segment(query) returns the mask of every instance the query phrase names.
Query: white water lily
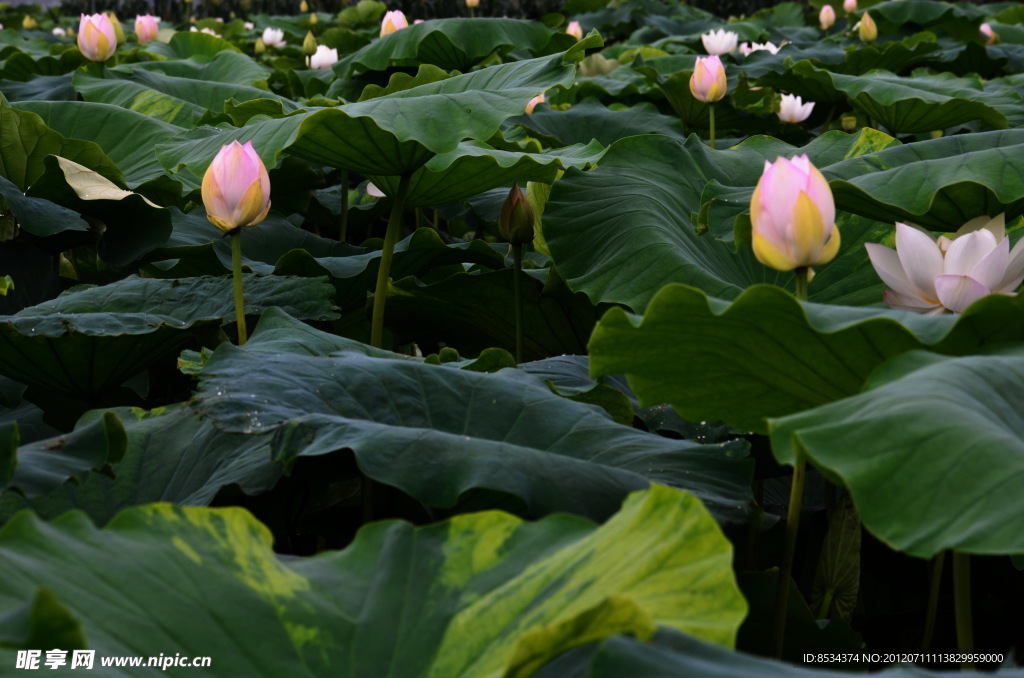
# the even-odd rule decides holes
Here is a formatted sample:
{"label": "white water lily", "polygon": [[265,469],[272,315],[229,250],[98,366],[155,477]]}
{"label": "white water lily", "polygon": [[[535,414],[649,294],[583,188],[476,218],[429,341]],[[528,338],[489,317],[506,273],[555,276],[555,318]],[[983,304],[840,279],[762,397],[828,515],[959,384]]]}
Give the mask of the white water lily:
{"label": "white water lily", "polygon": [[283,47],[287,44],[284,38],[284,31],[281,29],[277,29],[268,27],[263,32],[261,37],[264,43],[267,47],[273,47],[278,48]]}
{"label": "white water lily", "polygon": [[734,32],[720,29],[717,31],[712,31],[701,35],[701,39],[706,52],[710,55],[719,55],[734,52],[737,47],[738,34]]}
{"label": "white water lily", "polygon": [[778,115],[781,121],[795,123],[801,122],[809,117],[814,107],[814,102],[810,102],[804,103],[801,97],[784,93],[781,97],[780,109]]}
{"label": "white water lily", "polygon": [[876,271],[889,288],[883,295],[889,307],[934,315],[947,312],[960,313],[982,296],[994,293],[1012,294],[1024,279],[1024,238],[1011,250],[1005,232],[1005,214],[990,219],[986,216],[973,219],[958,230],[952,238],[942,236],[936,241],[925,231],[900,223],[896,223],[896,250],[877,244],[867,244],[868,254]]}

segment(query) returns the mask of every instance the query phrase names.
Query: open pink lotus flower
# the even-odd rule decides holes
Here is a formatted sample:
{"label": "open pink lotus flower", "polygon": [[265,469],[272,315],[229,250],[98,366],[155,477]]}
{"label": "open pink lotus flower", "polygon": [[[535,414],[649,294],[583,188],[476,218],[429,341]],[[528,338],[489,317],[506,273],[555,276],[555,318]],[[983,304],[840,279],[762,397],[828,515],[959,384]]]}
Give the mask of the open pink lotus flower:
{"label": "open pink lotus flower", "polygon": [[890,287],[883,295],[889,307],[934,315],[947,312],[959,313],[982,296],[994,293],[1012,294],[1024,279],[1024,238],[1011,250],[1005,232],[1005,215],[990,218],[986,216],[970,220],[951,238],[940,236],[936,242],[926,231],[900,223],[896,223],[896,250],[877,244],[866,244],[872,264],[883,281]]}

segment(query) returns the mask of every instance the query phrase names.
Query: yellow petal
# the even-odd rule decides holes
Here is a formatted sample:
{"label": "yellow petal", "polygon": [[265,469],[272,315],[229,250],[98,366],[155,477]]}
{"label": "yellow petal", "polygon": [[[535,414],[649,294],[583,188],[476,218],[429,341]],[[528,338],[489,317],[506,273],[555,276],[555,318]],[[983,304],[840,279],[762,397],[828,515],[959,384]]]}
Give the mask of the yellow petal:
{"label": "yellow petal", "polygon": [[821,250],[825,236],[826,228],[820,211],[808,194],[804,191],[800,191],[793,209],[792,217],[793,221],[793,251],[797,266],[813,266],[814,260]]}
{"label": "yellow petal", "polygon": [[755,230],[752,235],[752,243],[753,251],[757,260],[766,266],[779,271],[790,271],[800,265],[790,257],[780,250],[766,238]]}
{"label": "yellow petal", "polygon": [[811,263],[811,265],[822,265],[832,260],[838,252],[840,245],[840,233],[838,227],[833,227],[831,235],[818,256]]}

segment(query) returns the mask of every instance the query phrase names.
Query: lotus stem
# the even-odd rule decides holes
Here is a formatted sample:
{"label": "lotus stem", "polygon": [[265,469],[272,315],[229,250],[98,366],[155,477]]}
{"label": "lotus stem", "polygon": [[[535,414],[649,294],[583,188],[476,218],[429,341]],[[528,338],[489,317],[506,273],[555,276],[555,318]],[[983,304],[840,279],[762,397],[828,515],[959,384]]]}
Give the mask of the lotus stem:
{"label": "lotus stem", "polygon": [[794,272],[795,274],[795,294],[797,299],[804,301],[808,299],[809,267],[797,267]]}
{"label": "lotus stem", "polygon": [[[969,655],[974,652],[974,646],[971,605],[970,568],[970,554],[954,551],[952,556],[955,612],[958,647],[959,653]],[[961,666],[962,670],[974,670],[974,661],[962,661]]]}
{"label": "lotus stem", "polygon": [[341,210],[339,224],[339,242],[346,242],[347,235],[349,200],[349,170],[342,170],[340,180],[340,190]]}
{"label": "lotus stem", "polygon": [[402,215],[410,184],[410,175],[401,175],[398,191],[395,197],[388,223],[374,294],[371,327],[371,346],[381,349],[383,341],[383,328],[384,314],[390,270],[395,248],[402,231]]}
{"label": "lotus stem", "polygon": [[783,651],[788,606],[789,590],[798,532],[806,468],[806,460],[798,456],[793,472],[789,506],[787,518],[783,558],[779,573],[776,602],[773,645],[773,657],[781,659]]}
{"label": "lotus stem", "polygon": [[931,565],[929,597],[925,627],[922,643],[922,653],[928,653],[930,649],[934,632],[939,600],[942,574],[946,551],[942,551],[932,558]]}
{"label": "lotus stem", "polygon": [[716,149],[715,134],[715,106],[712,102],[709,106],[709,111],[710,139],[710,149]]}
{"label": "lotus stem", "polygon": [[247,333],[244,306],[243,285],[241,255],[241,227],[232,230],[230,234],[231,243],[234,300],[239,347],[247,342]]}
{"label": "lotus stem", "polygon": [[513,244],[512,246],[514,261],[514,294],[515,316],[515,355],[516,363],[519,364],[523,362],[523,309],[522,286],[521,276],[522,274],[522,244]]}

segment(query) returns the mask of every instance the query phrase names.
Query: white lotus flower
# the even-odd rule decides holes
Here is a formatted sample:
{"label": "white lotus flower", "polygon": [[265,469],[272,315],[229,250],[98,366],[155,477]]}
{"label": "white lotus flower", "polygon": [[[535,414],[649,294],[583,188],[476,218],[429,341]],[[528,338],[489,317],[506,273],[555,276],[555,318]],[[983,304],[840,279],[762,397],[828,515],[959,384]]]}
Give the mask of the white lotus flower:
{"label": "white lotus flower", "polygon": [[327,69],[338,61],[338,54],[337,49],[330,48],[325,45],[318,45],[315,53],[307,58],[307,64],[310,69],[315,70]]}
{"label": "white lotus flower", "polygon": [[717,31],[712,31],[701,35],[701,39],[706,52],[710,55],[719,55],[735,51],[737,47],[738,34],[733,32],[720,29]]}
{"label": "white lotus flower", "polygon": [[769,51],[772,55],[777,54],[782,45],[778,46],[769,41],[765,43],[752,43],[750,47],[750,52],[761,51]]}
{"label": "white lotus flower", "polygon": [[798,123],[808,118],[812,111],[814,106],[814,102],[803,103],[802,97],[786,94],[781,95],[780,109],[778,113],[780,120],[787,122]]}
{"label": "white lotus flower", "polygon": [[994,293],[1012,294],[1024,279],[1024,238],[1011,250],[1005,232],[1005,214],[990,219],[986,216],[973,219],[959,229],[952,239],[942,235],[937,241],[924,231],[901,223],[896,224],[896,250],[877,244],[867,244],[868,254],[877,273],[890,288],[884,292],[884,300],[892,308],[936,315],[947,311],[958,313],[983,296]]}
{"label": "white lotus flower", "polygon": [[52,31],[52,35],[59,37],[66,37],[66,30],[60,27],[55,27]]}
{"label": "white lotus flower", "polygon": [[283,47],[287,44],[284,39],[284,31],[280,29],[271,28],[267,27],[261,36],[264,43],[267,47],[273,47],[278,48]]}
{"label": "white lotus flower", "polygon": [[247,21],[243,23],[245,30],[252,30],[255,28],[255,24],[252,22]]}

